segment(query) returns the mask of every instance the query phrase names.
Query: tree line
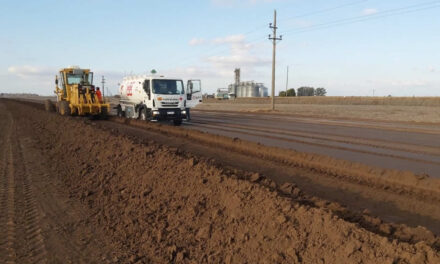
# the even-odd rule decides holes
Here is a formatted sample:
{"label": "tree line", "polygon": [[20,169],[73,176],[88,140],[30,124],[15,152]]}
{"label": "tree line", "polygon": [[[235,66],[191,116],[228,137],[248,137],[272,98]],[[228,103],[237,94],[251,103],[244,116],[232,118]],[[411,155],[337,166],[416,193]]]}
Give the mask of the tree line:
{"label": "tree line", "polygon": [[279,93],[279,97],[285,97],[304,96],[326,96],[327,92],[325,88],[320,87],[320,88],[307,87],[303,86],[305,87],[301,87],[296,90],[293,88],[291,88],[286,91],[280,91]]}

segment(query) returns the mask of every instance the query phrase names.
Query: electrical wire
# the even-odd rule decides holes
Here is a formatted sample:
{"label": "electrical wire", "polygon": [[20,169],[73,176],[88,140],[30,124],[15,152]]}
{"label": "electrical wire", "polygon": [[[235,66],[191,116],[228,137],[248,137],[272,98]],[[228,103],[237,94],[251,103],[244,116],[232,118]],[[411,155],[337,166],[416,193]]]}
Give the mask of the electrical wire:
{"label": "electrical wire", "polygon": [[365,15],[348,18],[336,20],[307,27],[297,28],[284,31],[283,30],[281,34],[283,35],[287,33],[292,32],[292,34],[296,34],[308,32],[323,29],[344,25],[347,25],[361,22],[383,18],[404,14],[417,12],[429,9],[440,7],[440,1],[432,1],[414,5],[398,8],[390,9],[373,14],[369,15]]}
{"label": "electrical wire", "polygon": [[303,15],[298,15],[286,18],[282,18],[278,20],[280,21],[285,21],[300,18],[311,16],[318,14],[325,13],[331,11],[332,11],[346,7],[356,5],[367,2],[369,0],[360,0],[362,1],[357,1],[344,4],[333,7],[315,11],[313,12],[307,13],[301,14]]}
{"label": "electrical wire", "polygon": [[[320,14],[332,11],[346,7],[355,5],[369,1],[369,0],[360,0],[356,1],[355,1],[343,4],[328,8],[314,11],[291,17],[286,18],[282,18],[278,21],[285,21],[297,18],[299,18],[316,15],[316,14]],[[245,36],[244,37],[249,35],[255,32],[260,31],[263,29],[267,29],[267,24],[266,24],[259,26],[252,30],[251,30],[239,35]],[[189,59],[191,62],[194,55],[191,56],[189,56],[182,59],[183,61],[187,61]],[[212,51],[214,49],[210,48],[202,51],[198,54],[203,54],[206,52]],[[218,52],[221,53],[222,53],[228,50],[229,50],[229,46],[228,48],[223,48],[223,49]],[[212,55],[205,55],[205,57],[208,57],[213,56],[218,54],[219,53],[217,52]],[[256,40],[252,40],[246,44],[250,44],[255,43]],[[260,40],[261,37],[259,37],[256,41]],[[262,38],[266,40],[266,37]]]}
{"label": "electrical wire", "polygon": [[[284,35],[289,32],[292,35],[314,31],[345,25],[353,24],[366,21],[384,18],[404,14],[417,12],[434,8],[440,7],[440,1],[438,0],[404,7],[385,10],[371,15],[365,15],[348,18],[340,19],[308,27],[296,28],[284,31],[280,34]],[[291,19],[308,16],[333,10],[361,3],[367,1],[366,0],[362,1],[358,1],[341,5],[331,8],[320,10],[313,12],[284,19],[281,21],[285,21]],[[200,56],[208,57],[208,58],[213,56],[218,55],[230,50],[230,46],[217,51],[213,53],[208,53],[200,54]],[[264,37],[259,37],[246,43],[247,45],[254,44],[267,40],[266,36]],[[186,60],[178,65],[185,64],[199,58],[199,57],[192,56],[190,60]]]}

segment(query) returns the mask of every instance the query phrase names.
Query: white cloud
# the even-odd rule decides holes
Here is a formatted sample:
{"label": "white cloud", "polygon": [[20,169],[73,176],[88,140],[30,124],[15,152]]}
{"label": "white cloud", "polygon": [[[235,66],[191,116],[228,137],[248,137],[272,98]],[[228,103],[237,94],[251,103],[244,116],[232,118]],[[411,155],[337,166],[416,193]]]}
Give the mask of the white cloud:
{"label": "white cloud", "polygon": [[22,78],[41,77],[49,75],[55,75],[56,71],[55,69],[48,67],[40,66],[36,66],[24,65],[22,66],[12,66],[8,67],[8,70],[7,70],[10,75],[14,75],[19,77]]}
{"label": "white cloud", "polygon": [[270,59],[265,59],[257,57],[258,56],[246,55],[245,53],[241,54],[232,53],[231,55],[223,56],[212,56],[208,58],[207,57],[207,61],[222,67],[228,67],[232,69],[234,67],[257,67],[262,66],[269,65],[271,61]]}
{"label": "white cloud", "polygon": [[228,45],[230,50],[228,55],[213,55],[205,58],[206,61],[212,64],[216,67],[222,70],[228,69],[232,69],[236,67],[246,67],[251,68],[267,65],[271,62],[269,59],[262,58],[260,55],[256,55],[254,51],[255,50],[255,46],[247,42],[245,36],[241,34],[237,35],[232,35],[215,39],[211,42],[218,45]]}
{"label": "white cloud", "polygon": [[379,12],[377,11],[379,10],[372,8],[367,8],[363,10],[362,13],[362,14],[367,16],[369,15],[373,15]]}
{"label": "white cloud", "polygon": [[437,69],[433,66],[431,66],[428,68],[429,72],[433,73],[437,71]]}
{"label": "white cloud", "polygon": [[189,41],[189,45],[194,46],[209,44],[212,45],[233,44],[236,43],[243,43],[245,40],[245,36],[242,34],[238,34],[236,35],[231,35],[223,37],[213,38],[215,39],[208,40],[204,38],[199,38],[195,37],[193,38]]}
{"label": "white cloud", "polygon": [[201,45],[206,43],[206,40],[202,38],[194,38],[189,41],[189,45],[194,46]]}
{"label": "white cloud", "polygon": [[231,35],[224,37],[217,38],[213,40],[212,39],[212,43],[217,44],[222,44],[235,43],[239,43],[244,42],[245,38],[246,37],[242,34],[238,34],[236,35]]}
{"label": "white cloud", "polygon": [[201,78],[207,82],[206,91],[214,92],[216,88],[225,87],[234,81],[234,68],[241,68],[242,72],[243,80],[253,80],[266,83],[269,71],[263,70],[271,65],[270,49],[264,47],[264,51],[260,51],[262,44],[249,43],[244,34],[236,34],[209,39],[203,38],[193,38],[190,44],[201,43],[213,46],[211,51],[207,53],[202,53],[199,57],[200,62],[190,66],[164,70],[164,74],[172,76],[179,76],[185,78]]}
{"label": "white cloud", "polygon": [[[7,88],[7,92],[30,92],[45,95],[53,95],[54,82],[55,76],[62,67],[37,66],[27,65],[15,65],[7,68],[5,76],[9,80],[13,80],[13,85]],[[95,85],[101,86],[101,76],[105,76],[106,80],[106,92],[110,91],[111,94],[115,94],[117,90],[118,84],[122,79],[124,75],[122,72],[105,70],[93,69],[95,75],[94,80]]]}

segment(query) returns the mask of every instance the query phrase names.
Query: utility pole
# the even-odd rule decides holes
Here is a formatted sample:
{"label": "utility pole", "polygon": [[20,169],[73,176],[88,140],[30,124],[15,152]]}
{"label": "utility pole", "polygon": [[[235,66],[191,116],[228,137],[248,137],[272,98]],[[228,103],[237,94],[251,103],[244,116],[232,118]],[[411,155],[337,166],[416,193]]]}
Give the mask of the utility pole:
{"label": "utility pole", "polygon": [[105,89],[104,84],[105,86],[105,79],[103,75],[102,78],[102,82],[101,80],[102,86],[103,98],[105,95]]}
{"label": "utility pole", "polygon": [[276,16],[276,10],[274,10],[274,22],[269,24],[269,28],[272,29],[273,33],[273,35],[269,35],[269,40],[272,40],[273,44],[273,49],[272,68],[272,110],[275,110],[275,74],[276,54],[276,47],[277,41],[282,40],[282,36],[277,37],[277,32],[276,34],[277,29]]}
{"label": "utility pole", "polygon": [[287,70],[286,85],[286,98],[287,96],[288,87],[289,73],[289,66],[287,66]]}

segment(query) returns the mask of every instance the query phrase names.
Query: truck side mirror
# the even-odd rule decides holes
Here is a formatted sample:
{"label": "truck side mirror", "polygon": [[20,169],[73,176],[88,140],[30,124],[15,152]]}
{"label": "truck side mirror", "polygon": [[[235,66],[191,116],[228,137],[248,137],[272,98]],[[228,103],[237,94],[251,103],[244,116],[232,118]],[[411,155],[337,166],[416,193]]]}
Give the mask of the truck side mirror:
{"label": "truck side mirror", "polygon": [[55,84],[58,85],[58,76],[56,76],[55,80]]}

